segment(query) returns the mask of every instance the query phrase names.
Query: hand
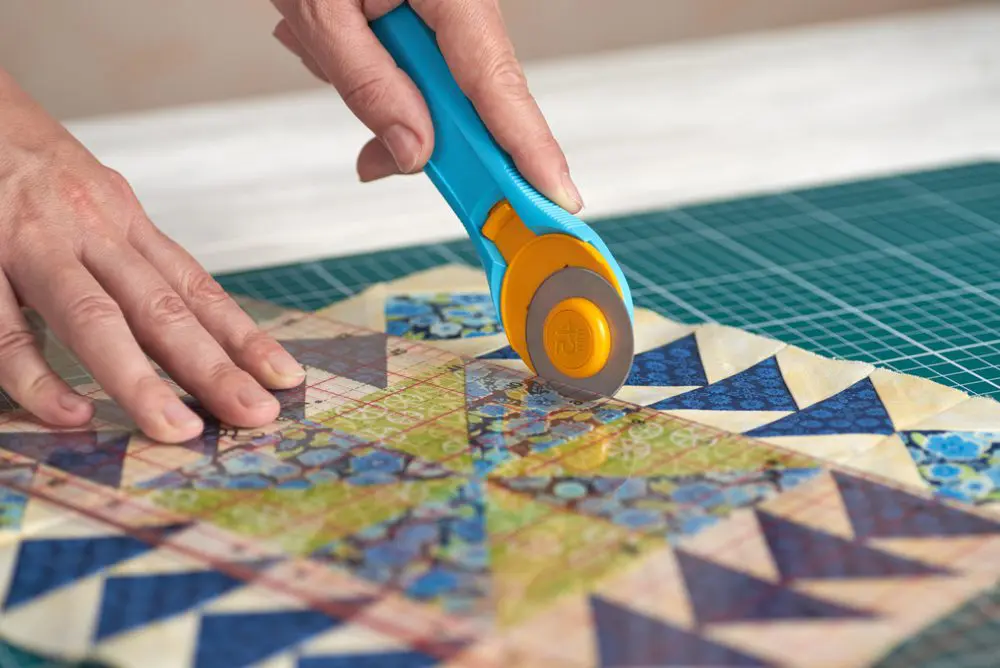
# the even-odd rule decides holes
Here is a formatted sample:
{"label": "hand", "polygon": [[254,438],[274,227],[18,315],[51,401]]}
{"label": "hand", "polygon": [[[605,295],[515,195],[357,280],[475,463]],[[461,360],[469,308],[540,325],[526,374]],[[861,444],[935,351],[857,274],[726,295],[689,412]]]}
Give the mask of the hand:
{"label": "hand", "polygon": [[[414,83],[399,69],[367,24],[400,5],[402,0],[271,0],[284,18],[277,26],[273,35],[300,59],[313,74],[334,86],[357,117],[376,135],[359,153],[357,168],[361,181],[370,181],[394,174],[419,172],[433,152],[433,127],[426,105]],[[436,34],[438,44],[457,81],[499,144],[510,154],[522,175],[551,200],[574,214],[582,207],[581,198],[569,175],[567,161],[529,91],[505,28],[496,0],[411,0],[411,6]]]}
{"label": "hand", "polygon": [[284,390],[302,383],[305,372],[277,342],[257,328],[251,319],[183,249],[163,235],[148,219],[123,177],[105,167],[31,100],[0,69],[0,386],[28,411],[54,426],[75,427],[86,424],[94,414],[91,402],[75,392],[49,368],[36,346],[20,307],[34,308],[109,394],[151,439],[180,443],[200,434],[204,424],[157,374],[144,352],[219,419],[234,426],[257,427],[272,421],[279,412],[278,401],[261,386]]}

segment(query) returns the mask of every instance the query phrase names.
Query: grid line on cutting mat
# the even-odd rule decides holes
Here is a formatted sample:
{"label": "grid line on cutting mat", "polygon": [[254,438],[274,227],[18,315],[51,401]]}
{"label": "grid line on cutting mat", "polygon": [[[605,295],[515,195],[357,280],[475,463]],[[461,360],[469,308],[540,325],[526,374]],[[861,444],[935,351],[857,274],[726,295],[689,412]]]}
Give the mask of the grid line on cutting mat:
{"label": "grid line on cutting mat", "polygon": [[[685,323],[716,322],[774,338],[828,357],[865,361],[931,379],[975,395],[1000,396],[1000,162],[979,162],[945,168],[633,214],[593,222],[630,280],[636,304]],[[352,295],[373,284],[456,261],[479,266],[470,242],[462,241],[391,250],[224,275],[219,280],[231,292],[311,311]]]}

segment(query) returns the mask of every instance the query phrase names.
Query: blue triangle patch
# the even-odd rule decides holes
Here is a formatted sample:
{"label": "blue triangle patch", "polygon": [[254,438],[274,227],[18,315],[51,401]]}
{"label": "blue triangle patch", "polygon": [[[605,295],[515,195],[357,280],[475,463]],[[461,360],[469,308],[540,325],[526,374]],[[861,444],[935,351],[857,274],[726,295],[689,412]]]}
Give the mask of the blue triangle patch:
{"label": "blue triangle patch", "polygon": [[285,390],[277,390],[272,392],[279,402],[280,408],[278,419],[298,422],[305,421],[305,415],[306,387],[305,381],[297,387]]}
{"label": "blue triangle patch", "polygon": [[865,378],[837,394],[791,415],[748,431],[746,435],[755,437],[806,436],[849,434],[894,434],[894,426],[871,380]]}
{"label": "blue triangle patch", "polygon": [[75,432],[46,433],[36,432],[0,433],[0,449],[8,450],[41,463],[101,485],[117,488],[120,483],[124,460],[131,436],[130,432],[112,432],[79,431]]}
{"label": "blue triangle patch", "polygon": [[389,337],[383,332],[359,335],[344,335],[332,338],[281,340],[281,344],[300,364],[323,370],[331,374],[383,389],[387,387],[387,354],[386,345]]}
{"label": "blue triangle patch", "polygon": [[966,535],[1000,535],[1000,522],[878,483],[833,470],[832,474],[836,483],[855,534],[859,539],[910,537],[944,537]]}
{"label": "blue triangle patch", "polygon": [[130,536],[115,535],[90,538],[67,538],[24,540],[20,544],[16,565],[3,606],[5,610],[38,597],[51,591],[150,550],[153,546]]}
{"label": "blue triangle patch", "polygon": [[213,668],[217,666],[243,666],[253,664],[342,623],[341,621],[319,612],[307,610],[282,610],[273,612],[220,614],[203,616],[199,632],[194,663],[195,668]]}
{"label": "blue triangle patch", "polygon": [[509,345],[502,348],[478,356],[479,359],[506,360],[518,360],[522,358]]}
{"label": "blue triangle patch", "polygon": [[624,384],[628,385],[674,387],[679,386],[703,386],[708,384],[694,333],[655,349],[643,352],[635,356],[630,373]]}
{"label": "blue triangle patch", "polygon": [[699,623],[704,624],[723,622],[807,619],[835,619],[872,617],[868,612],[825,601],[726,567],[679,550],[675,554],[686,584],[693,610]]}
{"label": "blue triangle patch", "polygon": [[717,667],[764,666],[769,665],[760,659],[734,650],[691,632],[676,628],[663,621],[653,619],[600,598],[591,597],[591,606],[596,633],[601,666],[617,667],[628,666],[713,666]]}
{"label": "blue triangle patch", "polygon": [[347,654],[335,656],[313,656],[300,658],[296,668],[429,668],[440,663],[438,659],[415,651],[407,652],[401,651],[397,652],[381,653]]}
{"label": "blue triangle patch", "polygon": [[798,408],[786,385],[775,357],[772,356],[743,371],[713,384],[655,403],[651,407],[660,410],[677,410],[681,409],[696,410],[731,411],[794,411]]}
{"label": "blue triangle patch", "polygon": [[898,556],[799,524],[783,518],[758,510],[757,517],[773,558],[783,580],[810,579],[887,578],[906,576],[949,575],[949,571],[932,565]]}
{"label": "blue triangle patch", "polygon": [[242,581],[217,571],[198,571],[177,573],[156,573],[148,575],[113,577],[106,581],[101,602],[99,623],[94,640],[99,641],[106,637],[183,612],[241,585]]}

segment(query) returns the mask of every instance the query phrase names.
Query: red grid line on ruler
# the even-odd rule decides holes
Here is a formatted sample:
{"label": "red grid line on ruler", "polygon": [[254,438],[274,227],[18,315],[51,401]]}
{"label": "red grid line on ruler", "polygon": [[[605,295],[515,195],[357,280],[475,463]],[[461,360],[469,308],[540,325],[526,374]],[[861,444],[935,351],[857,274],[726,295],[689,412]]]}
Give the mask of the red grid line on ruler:
{"label": "red grid line on ruler", "polygon": [[[129,535],[152,546],[171,550],[249,584],[262,585],[276,593],[295,598],[310,607],[333,617],[346,620],[358,613],[359,605],[322,596],[322,590],[306,582],[300,587],[291,586],[287,580],[268,577],[253,569],[252,562],[278,558],[284,563],[300,560],[270,551],[259,550],[260,545],[236,535],[226,535],[224,540],[232,547],[239,547],[240,560],[220,559],[171,538],[163,539],[159,532],[163,527],[190,522],[188,518],[156,508],[147,508],[149,515],[146,519],[156,519],[160,522],[140,525],[120,520],[116,515],[131,499],[113,494],[111,489],[82,485],[74,477],[68,477],[59,489],[75,486],[91,496],[107,496],[106,503],[81,505],[48,490],[42,491],[36,485],[22,486],[11,482],[10,487],[68,510],[102,524],[117,528]],[[453,650],[453,639],[438,645],[428,644],[426,638],[416,637],[401,627],[394,627],[387,623],[377,625],[366,619],[364,623],[377,632],[394,637],[424,652],[446,658]],[[373,585],[370,589],[373,594],[372,600],[361,607],[375,604],[391,590]],[[459,631],[468,625],[440,613],[441,622],[451,622]],[[191,530],[209,530],[219,533],[218,529],[210,524],[198,523]],[[318,564],[303,559],[307,565],[314,566]],[[353,581],[358,579],[348,574]]]}
{"label": "red grid line on ruler", "polygon": [[[800,501],[782,510],[781,516],[793,520],[799,520],[821,507],[824,502],[839,501],[839,494],[835,492],[824,493],[821,498],[813,494],[799,492]],[[725,542],[711,551],[710,555],[718,555],[735,548],[745,541],[757,538],[757,533],[753,531],[732,532]],[[936,555],[942,563],[952,563],[959,557],[970,558],[966,548],[960,545],[949,551],[942,551]],[[914,576],[882,592],[884,597],[888,597],[906,587],[911,587],[925,578],[936,576]],[[902,527],[903,523],[914,517],[917,511],[912,510],[899,516],[896,520],[884,522],[885,528]],[[751,608],[756,604],[766,601],[767,595],[741,601],[740,611]],[[835,563],[838,555],[832,554],[819,559],[814,559],[811,563],[818,566]],[[886,481],[877,480],[868,474],[851,471],[853,476],[867,480],[885,483]],[[596,557],[577,562],[572,565],[582,570],[590,563],[596,562]],[[815,647],[807,647],[803,644],[789,654],[801,656],[808,649],[814,651]],[[513,531],[495,538],[501,542],[509,541],[519,531]],[[588,554],[594,555],[601,552],[601,546],[588,546]],[[594,516],[592,521],[613,524],[610,520]],[[912,491],[898,485],[892,484],[886,486],[907,491]],[[972,554],[984,551],[990,546],[984,544]],[[843,469],[838,466],[831,466],[826,470],[828,476],[830,470]],[[996,541],[1000,540],[1000,531],[997,536],[986,540]],[[690,589],[686,581],[683,581],[685,591]],[[929,503],[936,504],[937,502],[925,496]],[[806,487],[815,484],[810,482],[802,486]],[[789,503],[788,499],[784,498],[784,503]],[[725,622],[717,622],[716,624],[725,624]],[[698,555],[705,555],[700,551]]]}
{"label": "red grid line on ruler", "polygon": [[[427,420],[419,422],[397,432],[396,437],[408,431],[418,430],[428,424],[432,424],[446,415],[465,410],[464,405]],[[216,514],[227,507],[225,503],[207,508],[199,509],[198,517],[207,517]],[[359,444],[352,449],[366,447],[377,447],[384,450],[392,451],[391,443],[384,446],[381,441],[374,441],[364,444]],[[317,520],[315,516],[303,514],[297,518],[303,524]],[[283,525],[283,531],[289,533],[296,528],[296,522],[292,521]],[[281,533],[257,535],[258,539],[266,541],[270,538],[281,537]],[[368,495],[372,496],[377,495],[380,488],[374,485]],[[338,507],[332,506],[325,509],[327,514],[334,514]],[[321,469],[323,466],[308,468],[303,467],[303,472]],[[355,497],[344,503],[358,503],[361,499]],[[327,521],[326,526],[336,528],[336,523],[332,521]],[[460,434],[464,439],[468,435],[456,429],[455,434]],[[481,403],[489,400],[492,397],[485,397],[477,401]],[[458,453],[453,457],[458,457],[465,453]],[[238,503],[240,499],[234,499],[232,503]],[[414,484],[422,481],[415,479]],[[450,457],[442,461],[449,461]],[[461,479],[462,475],[455,478]]]}
{"label": "red grid line on ruler", "polygon": [[[680,456],[681,455],[686,453],[679,453],[675,456]],[[446,390],[450,388],[443,388],[441,389],[446,389]],[[431,422],[433,422],[433,420],[428,421]],[[439,415],[438,418],[440,417]],[[762,445],[764,444],[759,444]],[[324,380],[324,382],[325,382],[325,381]],[[322,389],[322,388],[321,387],[321,389]],[[456,410],[457,410],[457,409],[456,408]],[[415,426],[416,426],[416,425],[415,424]],[[412,427],[411,426],[411,428],[412,428]],[[584,435],[584,437],[585,437],[585,436]]]}
{"label": "red grid line on ruler", "polygon": [[[161,444],[150,443],[137,447],[134,452],[130,449],[126,456],[132,458],[159,469],[163,473],[179,470],[175,467],[171,468],[162,466],[156,462],[147,459],[142,456],[143,451]],[[379,405],[368,402],[361,402],[354,400],[356,405],[346,410],[344,414],[348,414],[353,410],[360,410],[364,405],[382,409]],[[417,384],[429,382],[433,377],[416,381],[411,385],[401,386],[394,392],[383,394],[383,398],[404,390]],[[413,430],[430,423],[443,416],[436,417],[410,426],[405,431]],[[243,451],[255,451],[266,448],[268,444],[264,443],[260,445]],[[77,472],[83,474],[93,471],[93,468],[80,467]],[[379,440],[373,439],[368,445],[375,447],[383,446]],[[294,426],[280,428],[278,433],[295,428]],[[304,429],[312,428],[309,424],[297,423]],[[312,467],[304,469],[304,471],[313,471],[322,467]],[[359,448],[366,444],[359,444]],[[220,453],[220,457],[226,453]],[[440,375],[448,372],[444,371]]]}
{"label": "red grid line on ruler", "polygon": [[[734,536],[733,539],[728,542],[727,545],[733,545],[740,540],[747,538],[751,534],[745,534],[742,536]],[[799,505],[800,508],[810,508],[816,505],[815,503],[809,503],[807,499],[804,499]],[[899,518],[899,522],[905,521],[910,515],[905,515]],[[72,506],[66,506],[71,509],[80,510]],[[827,498],[832,498],[836,495],[830,494]],[[223,563],[222,566],[228,566],[231,564]],[[860,477],[869,478],[869,476],[865,475]],[[887,523],[888,527],[893,524]],[[719,548],[720,551],[725,548]],[[218,566],[215,562],[213,565]],[[786,515],[786,512],[781,514]]]}
{"label": "red grid line on ruler", "polygon": [[[490,397],[489,397],[479,400],[480,403],[485,401],[489,400]],[[464,394],[463,396],[463,401],[464,399]],[[442,389],[446,389],[448,388],[444,388]],[[126,498],[127,500],[127,497]]]}
{"label": "red grid line on ruler", "polygon": [[[134,506],[135,502],[131,497],[125,496],[123,499],[116,496],[109,503],[108,505],[120,506],[124,503],[128,503],[131,502]],[[207,561],[216,568],[218,568],[220,562],[206,555],[195,552],[192,552],[192,556],[198,556]],[[238,541],[257,548],[260,543],[256,544],[247,541]],[[79,510],[79,506],[63,503],[66,507]],[[122,529],[129,530],[133,528],[128,525],[120,525]],[[190,516],[183,518],[186,519],[190,519]],[[238,573],[233,575],[238,577]],[[325,380],[320,382],[326,382]],[[446,373],[447,371],[442,372]]]}
{"label": "red grid line on ruler", "polygon": [[[817,499],[816,494],[800,493],[801,499],[794,505],[784,508],[781,515],[790,519],[798,519],[821,506],[821,502],[838,501],[840,495],[836,492],[825,493],[822,498]],[[711,554],[718,555],[736,547],[744,541],[757,538],[757,532],[751,531],[732,534],[724,544],[713,549]],[[938,554],[942,563],[952,563],[955,558],[964,554],[965,548],[960,546],[952,552],[943,552]],[[901,526],[915,515],[917,511],[911,510],[893,521],[883,522],[886,527]],[[931,576],[914,576],[907,582],[902,582],[894,586],[890,593],[899,591],[904,587],[912,586],[922,578]],[[822,565],[835,562],[838,556],[834,553],[812,561],[813,565]],[[519,529],[500,535],[491,535],[496,541],[505,542],[513,539]],[[752,607],[755,602],[763,602],[767,597],[760,597],[742,601],[741,609]],[[574,567],[585,569],[587,564],[596,562],[596,557],[574,563]],[[872,475],[851,471],[849,472],[856,477],[868,480],[876,480]],[[589,546],[588,554],[595,555],[601,552],[601,546]],[[828,476],[830,470],[842,470],[847,467],[831,465],[824,467]],[[593,521],[608,524],[614,524],[610,520],[594,516]],[[901,485],[887,485],[899,489],[907,490]],[[932,499],[924,496],[932,505],[937,503]],[[803,488],[814,484],[814,482],[804,483]],[[988,546],[984,544],[978,551],[986,550]],[[1000,540],[1000,531],[997,537],[989,540]],[[789,499],[783,497],[785,504],[789,503]],[[612,545],[621,543],[612,540]],[[802,652],[807,649],[803,645]]]}
{"label": "red grid line on ruler", "polygon": [[[347,417],[351,412],[361,410],[366,407],[376,408],[390,413],[394,412],[370,401],[363,401],[351,396],[318,386],[328,382],[336,376],[320,380],[303,390],[307,397],[309,392],[323,394],[345,400],[345,404],[331,409],[332,415],[324,415],[324,421],[329,421],[338,417]],[[282,433],[298,428],[307,429],[323,429],[322,424],[316,425],[307,420],[296,424],[280,425],[274,432],[264,435],[258,439],[259,445],[243,449],[252,452],[265,449],[270,445],[270,440],[277,437]],[[411,378],[398,374],[394,374],[408,382],[398,383],[394,391],[371,392],[367,394],[378,394],[381,400],[421,384],[430,383],[435,377],[449,373],[445,368],[439,373],[423,379]],[[161,468],[163,473],[176,470],[176,467],[168,469],[141,456],[143,451],[162,445],[151,442],[130,447],[128,455],[146,463]],[[410,429],[426,424],[433,420],[426,420],[419,424],[412,425]],[[409,419],[407,415],[396,412],[400,417]],[[357,371],[365,367],[357,367]],[[308,405],[307,398],[304,407]],[[377,445],[374,441],[371,445]]]}
{"label": "red grid line on ruler", "polygon": [[[828,493],[818,500],[807,495],[787,512],[782,512],[783,517],[800,520],[808,516],[808,512],[822,507],[821,503],[837,499],[837,493]],[[906,577],[882,590],[882,597],[891,600],[892,595],[925,579],[940,576],[926,575]],[[754,532],[734,532],[724,544],[713,550],[713,554],[720,554],[737,546],[742,542],[755,536]],[[941,563],[949,564],[963,557],[968,558],[970,554],[965,546],[960,545],[951,550],[943,550],[937,554]],[[901,527],[916,515],[916,510],[902,513],[896,520],[883,523],[887,527]],[[810,563],[816,566],[832,564],[837,562],[837,554],[831,554],[826,558],[814,559]],[[802,656],[802,653],[815,648],[806,646],[806,641],[800,641],[789,654]],[[768,599],[766,595],[743,601],[742,610]],[[883,484],[888,481],[876,480],[867,474],[851,471],[852,476]],[[886,486],[911,492],[896,484],[887,484]],[[987,549],[988,545],[983,544],[972,555]],[[985,540],[1000,541],[1000,530],[996,536]],[[938,504],[935,500],[924,497],[932,504]]]}
{"label": "red grid line on ruler", "polygon": [[[444,416],[445,415],[440,415],[430,419],[422,421],[412,425],[408,428],[399,431],[397,434],[402,433],[413,430],[432,423],[436,420]],[[225,509],[225,504],[219,504],[221,505],[210,508],[204,508],[199,510],[199,516],[209,516],[217,513]],[[477,401],[477,403],[483,403],[488,401],[494,397],[495,395],[490,395]],[[512,406],[507,403],[507,407],[512,409],[516,411],[517,410],[523,407]],[[372,442],[368,444],[374,447],[382,445],[381,442]],[[419,382],[425,382],[439,376],[444,374],[438,374],[438,376],[434,376],[430,379],[426,379]],[[304,469],[303,473],[311,470],[315,470],[321,467],[315,467],[311,469]],[[350,414],[350,409],[344,412],[339,415]],[[458,430],[455,430],[456,433],[462,436],[466,436],[465,434],[461,434]],[[381,397],[390,396],[395,393],[390,393],[389,394],[385,394]],[[599,406],[606,402],[596,402],[596,405]],[[360,402],[367,405],[373,405],[373,404],[366,402]],[[381,410],[385,410],[383,407],[375,405]],[[315,518],[310,517],[306,517],[307,521]],[[509,375],[515,376],[518,375],[513,373]],[[463,453],[459,453],[455,456],[459,456]],[[401,388],[400,392],[401,391],[407,388]],[[139,459],[144,459],[141,457],[136,457]],[[449,388],[441,388],[446,390]],[[655,417],[655,413],[651,415]],[[358,447],[362,447],[360,443]],[[391,443],[389,448],[391,451]],[[411,388],[412,386],[406,386]],[[622,405],[619,401],[619,405]],[[455,411],[449,411],[450,413]],[[460,409],[454,409],[457,410],[462,410]],[[626,428],[629,426],[627,424]],[[464,394],[463,397],[464,400]]]}

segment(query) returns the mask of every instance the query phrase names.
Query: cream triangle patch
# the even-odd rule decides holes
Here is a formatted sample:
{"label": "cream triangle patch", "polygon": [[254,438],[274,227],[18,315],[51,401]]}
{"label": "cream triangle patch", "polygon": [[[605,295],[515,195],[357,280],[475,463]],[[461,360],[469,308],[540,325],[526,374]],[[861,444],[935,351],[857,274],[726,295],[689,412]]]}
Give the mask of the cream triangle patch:
{"label": "cream triangle patch", "polygon": [[857,454],[842,461],[845,466],[871,474],[886,478],[898,483],[924,489],[929,487],[919,472],[904,443],[898,435],[892,435],[884,439],[875,445]]}
{"label": "cream triangle patch", "polygon": [[792,414],[790,411],[722,411],[679,409],[663,411],[663,413],[686,420],[737,434],[742,433],[772,422]]}
{"label": "cream triangle patch", "polygon": [[776,359],[786,385],[800,410],[837,394],[872,373],[874,367],[869,364],[825,358],[797,347],[788,346],[777,352]]}
{"label": "cream triangle patch", "polygon": [[191,611],[186,613],[148,624],[108,638],[98,645],[95,653],[97,658],[118,665],[128,665],[138,657],[142,657],[142,668],[174,668],[179,665],[186,665],[195,652],[201,619],[200,613]]}
{"label": "cream triangle patch", "polygon": [[731,327],[713,324],[696,327],[695,336],[708,383],[712,384],[734,375],[774,355],[787,345],[778,341],[753,334]]}
{"label": "cream triangle patch", "polygon": [[1000,432],[1000,403],[993,399],[985,397],[971,397],[945,410],[921,420],[907,429],[915,431],[933,430],[952,431],[981,431]]}
{"label": "cream triangle patch", "polygon": [[898,373],[884,369],[879,369],[871,374],[870,378],[896,430],[907,430],[920,423],[955,407],[969,397],[958,389],[950,388],[927,379]]}

